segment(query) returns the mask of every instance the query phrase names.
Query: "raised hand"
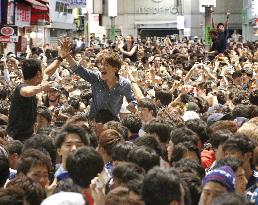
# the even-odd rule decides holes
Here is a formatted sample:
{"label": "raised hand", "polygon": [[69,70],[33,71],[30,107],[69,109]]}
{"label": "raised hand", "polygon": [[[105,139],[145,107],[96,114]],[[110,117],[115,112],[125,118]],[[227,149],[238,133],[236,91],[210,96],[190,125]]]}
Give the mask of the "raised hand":
{"label": "raised hand", "polygon": [[58,48],[58,52],[59,54],[62,58],[66,58],[67,56],[71,54],[71,45],[72,45],[68,37],[63,37],[63,38],[58,40],[60,45]]}

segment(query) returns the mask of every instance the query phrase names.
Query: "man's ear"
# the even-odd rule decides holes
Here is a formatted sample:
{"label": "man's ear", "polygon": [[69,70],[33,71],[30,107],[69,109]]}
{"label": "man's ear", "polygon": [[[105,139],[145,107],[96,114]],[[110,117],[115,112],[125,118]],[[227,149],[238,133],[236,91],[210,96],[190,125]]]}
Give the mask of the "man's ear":
{"label": "man's ear", "polygon": [[19,156],[17,153],[14,153],[9,156],[11,160],[18,160]]}
{"label": "man's ear", "polygon": [[57,152],[60,157],[61,155],[61,148],[57,148]]}
{"label": "man's ear", "polygon": [[250,160],[252,158],[253,154],[252,152],[248,152],[244,154],[244,162],[246,160]]}

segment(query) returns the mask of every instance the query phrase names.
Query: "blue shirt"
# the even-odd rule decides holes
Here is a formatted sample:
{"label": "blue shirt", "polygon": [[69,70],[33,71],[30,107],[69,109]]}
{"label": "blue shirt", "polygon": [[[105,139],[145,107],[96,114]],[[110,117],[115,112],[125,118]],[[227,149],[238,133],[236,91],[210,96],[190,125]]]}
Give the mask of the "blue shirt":
{"label": "blue shirt", "polygon": [[96,112],[100,110],[108,110],[114,114],[116,117],[119,113],[123,102],[123,97],[127,97],[126,98],[129,104],[130,101],[136,105],[137,103],[129,81],[126,79],[120,76],[119,77],[118,83],[110,89],[109,88],[106,82],[106,81],[101,79],[100,73],[92,71],[88,69],[84,69],[81,65],[77,65],[75,69],[75,73],[85,80],[91,83],[92,94],[92,98],[93,98],[89,113],[89,119],[93,119],[93,116],[94,118]]}

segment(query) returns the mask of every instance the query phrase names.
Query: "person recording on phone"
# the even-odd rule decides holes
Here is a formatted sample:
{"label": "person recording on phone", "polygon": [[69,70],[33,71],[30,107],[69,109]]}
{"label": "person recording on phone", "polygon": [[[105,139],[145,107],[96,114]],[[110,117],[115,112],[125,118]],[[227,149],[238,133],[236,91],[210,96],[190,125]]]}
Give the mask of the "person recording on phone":
{"label": "person recording on phone", "polygon": [[61,63],[61,59],[58,58],[43,71],[41,65],[41,61],[34,59],[28,59],[24,61],[21,67],[23,76],[23,82],[18,85],[15,89],[11,100],[11,104],[9,112],[9,117],[7,130],[7,134],[14,139],[23,141],[31,137],[34,131],[34,125],[36,120],[37,112],[37,100],[36,95],[44,91],[48,91],[52,86],[53,82],[49,82],[45,80],[52,76]]}

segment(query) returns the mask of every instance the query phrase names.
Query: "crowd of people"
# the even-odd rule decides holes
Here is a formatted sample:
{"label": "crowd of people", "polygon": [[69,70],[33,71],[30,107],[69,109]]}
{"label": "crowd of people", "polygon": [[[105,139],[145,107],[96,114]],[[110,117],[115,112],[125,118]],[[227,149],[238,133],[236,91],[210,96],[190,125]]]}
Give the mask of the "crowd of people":
{"label": "crowd of people", "polygon": [[213,42],[211,50],[205,50],[205,46],[200,39],[176,39],[169,36],[158,42],[150,38],[138,40],[129,35],[124,38],[119,36],[114,43],[108,43],[98,46],[83,47],[66,37],[60,39],[57,49],[47,45],[42,48],[33,48],[17,58],[13,52],[1,57],[0,105],[0,205],[7,205],[72,205],[229,205],[241,205],[258,204],[258,43],[228,38],[226,25],[218,23],[218,28],[210,31]]}

